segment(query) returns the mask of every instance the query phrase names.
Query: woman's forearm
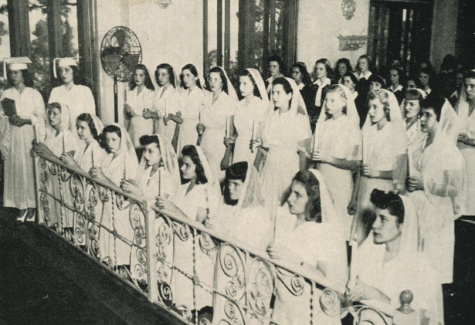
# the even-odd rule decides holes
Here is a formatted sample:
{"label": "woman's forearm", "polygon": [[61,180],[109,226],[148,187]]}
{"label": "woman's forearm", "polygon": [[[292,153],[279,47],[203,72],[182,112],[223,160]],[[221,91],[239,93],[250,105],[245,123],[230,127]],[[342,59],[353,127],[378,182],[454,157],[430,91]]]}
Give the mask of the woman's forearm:
{"label": "woman's forearm", "polygon": [[358,164],[356,161],[351,160],[341,159],[333,157],[331,157],[325,162],[335,167],[346,170],[351,170],[351,171],[356,169]]}

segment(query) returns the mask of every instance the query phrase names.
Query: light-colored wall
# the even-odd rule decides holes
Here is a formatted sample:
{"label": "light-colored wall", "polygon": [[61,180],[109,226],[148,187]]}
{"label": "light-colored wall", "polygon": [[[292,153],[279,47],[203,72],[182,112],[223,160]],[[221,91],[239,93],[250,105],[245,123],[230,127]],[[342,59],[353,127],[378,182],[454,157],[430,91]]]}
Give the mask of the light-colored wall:
{"label": "light-colored wall", "polygon": [[360,0],[356,1],[356,9],[354,17],[350,20],[346,20],[343,15],[341,7],[342,0],[300,0],[299,4],[297,52],[297,60],[305,62],[309,70],[313,70],[315,61],[321,58],[326,58],[330,60],[333,68],[338,59],[343,58],[348,58],[354,67],[359,56],[366,54],[367,47],[366,45],[355,51],[338,51],[339,43],[338,36],[357,35],[368,35],[369,9],[370,0]]}
{"label": "light-colored wall", "polygon": [[[97,0],[99,45],[107,31],[116,26],[127,26],[136,34],[141,44],[143,54],[142,63],[146,65],[153,78],[153,74],[157,65],[161,63],[170,63],[178,73],[185,64],[192,63],[197,67],[198,71],[202,76],[203,57],[202,53],[203,49],[203,9],[201,0],[173,0],[171,5],[166,9],[162,9],[151,0]],[[101,68],[100,74],[101,88],[101,99],[102,119],[106,125],[114,122],[114,110],[113,79]],[[120,115],[119,122],[123,124],[123,100],[126,83],[119,83],[119,109]]]}
{"label": "light-colored wall", "polygon": [[431,61],[435,69],[438,71],[445,55],[450,54],[455,55],[455,51],[457,27],[458,4],[458,0],[436,0],[434,6],[432,33],[431,48]]}

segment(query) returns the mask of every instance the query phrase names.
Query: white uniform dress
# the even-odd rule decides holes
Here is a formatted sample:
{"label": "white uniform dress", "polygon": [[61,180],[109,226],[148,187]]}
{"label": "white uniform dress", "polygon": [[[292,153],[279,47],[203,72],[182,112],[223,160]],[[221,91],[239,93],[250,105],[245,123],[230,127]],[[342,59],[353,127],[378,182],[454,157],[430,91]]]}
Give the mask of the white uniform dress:
{"label": "white uniform dress", "polygon": [[127,98],[127,104],[131,106],[132,110],[132,116],[129,123],[128,132],[133,144],[136,149],[141,147],[139,140],[141,136],[153,134],[153,119],[144,119],[143,114],[144,109],[152,109],[153,99],[155,95],[154,91],[144,87],[140,93],[138,93],[138,87],[135,87],[132,91],[128,91]]}
{"label": "white uniform dress", "polygon": [[[4,161],[4,207],[15,207],[19,209],[33,208],[36,207],[35,198],[35,189],[33,165],[33,158],[31,152],[34,135],[34,129],[32,125],[24,125],[21,127],[14,126],[9,123],[7,115],[5,116],[2,108],[0,108],[0,118],[1,124],[0,128],[1,144],[1,148]],[[3,91],[0,101],[6,98],[15,100],[17,114],[24,119],[31,119],[32,124],[40,123],[44,124],[45,109],[43,100],[39,92],[29,87],[25,88],[21,94],[13,87]]]}
{"label": "white uniform dress", "polygon": [[257,97],[253,97],[250,103],[246,105],[245,98],[238,103],[234,119],[234,126],[237,132],[238,136],[235,142],[234,148],[233,159],[234,163],[242,161],[246,161],[253,164],[257,151],[255,149],[253,154],[249,147],[252,136],[253,122],[254,124],[254,137],[257,138],[262,136],[262,131],[264,127],[266,118],[268,111],[268,103]]}
{"label": "white uniform dress", "polygon": [[234,115],[236,106],[237,103],[226,93],[223,90],[217,100],[213,104],[213,95],[211,94],[206,97],[205,104],[203,111],[202,122],[206,128],[202,136],[201,142],[201,146],[210,156],[210,165],[215,171],[215,175],[219,175],[221,173],[220,164],[225,152],[226,148],[223,143],[223,138],[225,137],[227,117]]}
{"label": "white uniform dress", "polygon": [[180,131],[177,154],[181,157],[181,149],[187,145],[197,145],[198,134],[196,128],[196,127],[199,122],[200,105],[202,111],[207,93],[196,85],[190,93],[187,89],[180,94],[179,107],[176,111],[181,111],[183,122],[180,128]]}
{"label": "white uniform dress", "polygon": [[89,87],[82,85],[73,85],[69,91],[64,84],[60,86],[53,88],[49,98],[48,103],[58,102],[64,104],[68,106],[69,112],[71,118],[71,122],[75,124],[71,126],[71,132],[77,136],[77,131],[75,125],[76,119],[80,114],[84,113],[88,113],[92,115],[96,115],[96,108],[94,98],[92,93]]}
{"label": "white uniform dress", "polygon": [[[155,92],[155,97],[153,101],[153,110],[160,113],[162,117],[169,114],[176,114],[178,107],[179,93],[177,89],[171,85],[164,91],[164,87],[159,87]],[[167,137],[170,142],[172,142],[175,131],[176,125],[175,121],[168,121],[166,127],[163,123],[163,119],[154,120],[154,133],[157,133],[159,124],[163,135]]]}

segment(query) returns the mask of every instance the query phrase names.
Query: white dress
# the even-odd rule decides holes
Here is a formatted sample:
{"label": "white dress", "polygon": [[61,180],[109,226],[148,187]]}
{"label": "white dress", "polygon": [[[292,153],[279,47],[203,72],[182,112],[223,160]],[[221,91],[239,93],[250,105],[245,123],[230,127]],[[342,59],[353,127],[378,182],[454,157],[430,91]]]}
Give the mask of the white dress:
{"label": "white dress", "polygon": [[[106,156],[101,165],[101,169],[105,176],[111,180],[115,185],[120,186],[121,179],[135,179],[138,166],[136,158],[128,155],[123,151],[115,159],[111,153]],[[109,191],[109,201],[104,203],[104,209],[100,223],[109,229],[115,229],[119,235],[130,241],[133,241],[133,229],[129,219],[129,209],[121,210],[117,208],[115,193],[113,200],[111,196],[111,191]],[[120,239],[113,236],[108,231],[101,227],[99,231],[99,237],[101,260],[109,258],[113,265],[130,265],[130,255],[131,247]]]}
{"label": "white dress", "polygon": [[[73,85],[69,91],[64,84],[60,86],[53,88],[49,98],[48,103],[58,102],[64,104],[68,106],[70,116],[70,120],[75,123],[78,116],[83,113],[88,113],[92,115],[96,115],[96,108],[94,98],[92,93],[89,87],[82,85]],[[76,124],[69,127],[71,131],[77,136]]]}
{"label": "white dress", "polygon": [[[379,131],[376,124],[369,127],[366,132],[363,132],[363,152],[362,150],[363,161],[371,170],[382,171],[393,171],[393,179],[372,178],[361,176],[358,192],[357,205],[357,210],[353,220],[351,235],[351,241],[358,235],[358,241],[364,238],[361,231],[363,231],[363,215],[366,209],[373,207],[370,201],[371,194],[374,189],[378,189],[384,191],[391,191],[397,189],[403,192],[407,168],[397,169],[397,157],[407,153],[407,140],[403,129],[397,124],[389,122]],[[404,168],[408,165],[404,163]]]}
{"label": "white dress", "polygon": [[[173,203],[190,219],[195,220],[199,208],[208,208],[206,185],[195,185],[192,190],[187,193],[189,183],[181,185],[178,189]],[[174,271],[172,278],[172,288],[174,296],[174,302],[176,306],[187,306],[188,310],[193,310],[193,284],[191,280],[178,271]],[[175,266],[188,274],[193,275],[193,236],[190,234],[186,240],[181,239],[175,234],[174,259]],[[195,250],[197,275],[202,282],[211,287],[213,285],[214,263],[209,256],[201,251],[199,243],[199,236],[197,236]],[[197,287],[196,294],[196,307],[198,310],[205,306],[212,306],[212,295],[200,287]]]}
{"label": "white dress", "polygon": [[[313,222],[305,222],[294,229],[297,216],[290,214],[286,205],[278,209],[276,225],[275,243],[284,246],[306,263],[312,265],[317,269],[318,261],[324,261],[327,265],[328,271],[327,279],[341,283],[346,281],[346,259],[344,242],[338,242],[335,236],[333,236],[334,230],[333,225]],[[299,296],[292,293],[287,287],[292,287],[290,273],[277,267],[276,297],[272,319],[279,325],[293,325],[310,324],[310,286],[307,282],[303,282],[303,293]],[[327,315],[321,308],[319,299],[322,294],[322,290],[314,286],[313,307],[313,324],[331,325],[341,324],[340,318]]]}
{"label": "white dress", "polygon": [[[324,120],[318,142],[318,149],[323,151],[325,154],[338,159],[343,159],[353,161],[361,160],[361,133],[359,127],[350,121],[345,114],[336,119]],[[344,228],[345,230],[345,238],[349,238],[351,226],[352,218],[347,211],[347,207],[351,199],[354,184],[353,181],[353,174],[351,170],[341,169],[326,163],[318,163],[317,168],[324,176],[336,210],[339,215],[345,222]]]}
{"label": "white dress", "polygon": [[2,153],[4,161],[4,207],[14,207],[20,209],[32,208],[36,207],[35,198],[35,187],[33,165],[33,158],[31,152],[34,135],[34,123],[44,123],[45,109],[43,100],[39,92],[29,87],[25,88],[21,94],[13,87],[3,91],[0,101],[5,98],[9,98],[15,100],[17,114],[24,119],[31,119],[33,125],[27,125],[21,127],[17,127],[9,124],[8,117],[4,115],[2,107],[0,110],[0,118],[2,125],[0,129],[2,145]]}
{"label": "white dress", "polygon": [[[415,140],[409,149],[412,154],[413,172],[415,176],[422,177],[424,184],[424,190],[418,190],[408,194],[414,204],[417,214],[420,236],[419,249],[427,255],[438,268],[442,283],[451,283],[453,279],[454,245],[455,241],[454,232],[454,220],[458,215],[461,208],[458,204],[458,196],[462,196],[463,163],[463,157],[457,147],[446,138],[444,134],[438,134],[432,143],[426,147],[427,133]],[[456,194],[450,194],[451,190],[456,190]]]}
{"label": "white dress", "polygon": [[177,150],[177,155],[181,157],[181,151],[184,146],[189,145],[197,145],[198,134],[196,128],[196,127],[199,122],[200,105],[202,111],[205,101],[206,95],[205,91],[196,86],[195,86],[192,91],[186,90],[180,94],[179,108],[176,110],[181,112],[182,116],[183,122],[180,128],[179,143]]}
{"label": "white dress", "polygon": [[[461,142],[457,142],[457,145],[461,152],[465,160],[465,177],[464,182],[465,204],[465,209],[464,214],[469,215],[475,215],[475,146],[467,145]],[[461,133],[466,133],[470,139],[475,139],[475,115],[472,110],[472,112],[463,122],[464,128]]]}
{"label": "white dress", "polygon": [[155,202],[155,198],[159,195],[159,181],[160,183],[160,196],[167,196],[170,198],[176,197],[177,187],[174,183],[170,174],[164,167],[160,167],[154,174],[150,176],[152,168],[151,166],[146,166],[145,170],[139,167],[137,174],[137,183],[144,196],[147,201],[151,203]]}
{"label": "white dress", "polygon": [[223,142],[226,131],[226,125],[227,117],[234,115],[237,103],[223,91],[215,102],[213,104],[213,95],[211,94],[206,97],[205,104],[203,111],[202,122],[206,128],[202,136],[201,143],[201,147],[209,154],[208,158],[215,175],[220,175],[221,173],[220,164],[225,152],[226,147]]}
{"label": "white dress", "polygon": [[417,119],[415,123],[412,124],[409,128],[410,129],[406,129],[406,134],[410,145],[415,139],[416,139],[420,136],[421,136],[423,132],[422,133],[421,127],[421,123],[420,119]]}
{"label": "white dress", "polygon": [[78,152],[76,156],[75,156],[77,164],[87,173],[89,172],[92,167],[100,167],[105,158],[108,154],[100,145],[95,139],[90,145],[84,148],[84,150]]}
{"label": "white dress", "polygon": [[[179,99],[179,94],[178,90],[174,87],[170,85],[164,92],[164,87],[160,87],[154,92],[156,93],[153,102],[153,111],[160,112],[160,116],[168,116],[168,114],[176,114],[178,109]],[[154,120],[154,129],[153,134],[157,133],[159,124],[162,131],[162,134],[166,136],[170,142],[172,142],[176,127],[176,123],[173,121],[168,121],[166,127],[163,123],[163,118],[158,120]]]}
{"label": "white dress", "polygon": [[263,187],[263,191],[267,206],[273,206],[280,205],[284,202],[286,193],[291,184],[292,179],[299,170],[299,143],[311,136],[311,132],[307,117],[302,114],[294,112],[290,110],[282,114],[277,110],[268,116],[263,137],[263,146],[269,148],[264,166],[261,174]]}
{"label": "white dress", "polygon": [[250,141],[252,137],[253,122],[254,120],[254,134],[255,138],[261,137],[269,107],[258,97],[253,97],[248,106],[246,103],[245,98],[238,103],[234,119],[234,126],[238,135],[234,145],[233,162],[236,163],[242,161],[246,161],[253,164],[257,151],[255,149],[253,154],[250,149]]}
{"label": "white dress", "polygon": [[141,136],[145,135],[149,135],[153,134],[153,119],[145,119],[142,114],[145,109],[152,109],[153,99],[155,95],[154,91],[144,87],[140,93],[138,93],[138,87],[135,87],[132,91],[128,91],[127,96],[127,104],[131,106],[132,110],[132,116],[129,123],[128,132],[133,143],[136,149],[141,147],[139,140]]}

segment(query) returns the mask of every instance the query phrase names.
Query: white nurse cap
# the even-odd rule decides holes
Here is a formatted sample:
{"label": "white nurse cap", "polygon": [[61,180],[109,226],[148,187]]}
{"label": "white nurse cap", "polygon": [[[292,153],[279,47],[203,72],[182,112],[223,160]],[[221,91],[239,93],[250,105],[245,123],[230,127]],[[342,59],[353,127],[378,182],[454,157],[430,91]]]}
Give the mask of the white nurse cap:
{"label": "white nurse cap", "polygon": [[4,58],[3,65],[3,71],[5,79],[7,76],[7,64],[9,69],[10,70],[24,70],[28,69],[28,68],[27,64],[32,63],[30,59],[27,57],[11,57],[9,58]]}
{"label": "white nurse cap", "polygon": [[57,71],[56,73],[57,67],[76,66],[77,68],[77,63],[75,58],[69,57],[67,58],[55,58],[53,61],[53,70],[54,78],[57,78]]}

